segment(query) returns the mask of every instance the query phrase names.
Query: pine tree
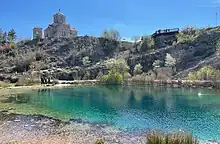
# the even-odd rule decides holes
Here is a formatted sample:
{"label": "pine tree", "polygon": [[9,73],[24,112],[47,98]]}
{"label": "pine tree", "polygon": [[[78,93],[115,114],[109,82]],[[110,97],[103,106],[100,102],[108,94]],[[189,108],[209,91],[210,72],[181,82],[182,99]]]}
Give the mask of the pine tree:
{"label": "pine tree", "polygon": [[13,29],[11,29],[8,33],[8,40],[11,42],[15,41],[16,37],[17,37],[16,34],[15,30]]}

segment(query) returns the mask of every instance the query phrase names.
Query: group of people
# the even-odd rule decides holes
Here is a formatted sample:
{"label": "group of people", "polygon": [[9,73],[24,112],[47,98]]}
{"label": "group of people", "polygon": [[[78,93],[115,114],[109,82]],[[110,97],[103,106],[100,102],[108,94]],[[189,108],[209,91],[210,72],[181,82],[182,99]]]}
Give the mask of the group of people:
{"label": "group of people", "polygon": [[41,78],[41,84],[51,84],[51,80],[52,78],[50,74],[45,72],[44,71],[41,75],[40,80]]}
{"label": "group of people", "polygon": [[168,29],[162,30],[160,29],[155,32],[157,34],[171,32],[176,32],[180,30],[177,28],[175,29]]}

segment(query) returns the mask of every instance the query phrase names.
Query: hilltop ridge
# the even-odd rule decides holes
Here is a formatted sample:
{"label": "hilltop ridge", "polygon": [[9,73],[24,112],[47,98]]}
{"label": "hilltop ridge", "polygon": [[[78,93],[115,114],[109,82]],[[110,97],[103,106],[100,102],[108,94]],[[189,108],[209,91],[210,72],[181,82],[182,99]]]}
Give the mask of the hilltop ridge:
{"label": "hilltop ridge", "polygon": [[[169,53],[176,61],[175,72],[172,77],[175,78],[183,78],[187,76],[189,72],[193,71],[205,65],[211,65],[217,68],[220,68],[220,64],[219,60],[216,56],[216,44],[219,40],[220,36],[220,27],[215,27],[213,28],[209,28],[198,30],[189,38],[184,37],[184,35],[176,34],[174,39],[173,35],[168,37],[157,37],[157,41],[154,38],[154,45],[149,45],[153,39],[149,37],[144,38],[140,41],[133,42],[125,41],[119,41],[101,37],[80,36],[68,38],[56,38],[45,40],[32,40],[24,42],[19,42],[16,49],[1,49],[0,60],[1,58],[0,69],[1,73],[0,80],[11,80],[11,77],[16,77],[32,71],[49,70],[53,71],[55,78],[62,80],[87,79],[95,79],[100,75],[104,75],[107,71],[103,62],[111,58],[116,58],[121,56],[125,58],[130,68],[130,73],[132,76],[135,65],[140,63],[143,67],[143,72],[147,72],[153,69],[153,65],[154,61],[159,60],[162,62],[160,67],[164,67],[166,54]],[[163,39],[162,44],[157,42],[160,40]],[[85,57],[88,62],[87,64],[84,63]],[[171,41],[168,41],[170,37]]]}

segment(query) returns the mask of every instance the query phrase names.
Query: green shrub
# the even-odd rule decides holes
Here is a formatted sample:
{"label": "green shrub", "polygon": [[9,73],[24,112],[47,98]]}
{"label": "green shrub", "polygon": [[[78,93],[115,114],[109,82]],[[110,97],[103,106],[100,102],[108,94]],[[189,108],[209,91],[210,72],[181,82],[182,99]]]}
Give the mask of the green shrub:
{"label": "green shrub", "polygon": [[194,41],[199,36],[202,34],[202,30],[200,30],[194,27],[190,26],[186,26],[181,32],[177,34],[177,41],[180,43],[186,43]]}
{"label": "green shrub", "polygon": [[213,81],[217,80],[220,80],[220,70],[218,70],[210,66],[206,66],[194,72],[189,73],[187,79],[190,80],[215,80]]}
{"label": "green shrub", "polygon": [[108,62],[107,60],[105,64],[107,68],[108,68],[110,72],[115,73],[117,72],[123,75],[129,70],[129,66],[127,64],[126,60],[122,57],[121,57],[117,59],[109,59]]}
{"label": "green shrub", "polygon": [[166,55],[165,62],[165,66],[168,67],[174,67],[176,64],[176,59],[171,56],[171,55],[167,53]]}
{"label": "green shrub", "polygon": [[147,50],[154,49],[155,45],[155,43],[154,39],[150,36],[146,36],[145,38],[144,36],[143,43],[146,43],[144,45],[140,47],[140,51],[142,52],[146,52]]}
{"label": "green shrub", "polygon": [[198,80],[197,75],[198,74],[194,73],[190,72],[187,77],[188,80]]}
{"label": "green shrub", "polygon": [[132,77],[130,73],[128,72],[127,71],[124,75],[124,79],[128,79]]}
{"label": "green shrub", "polygon": [[152,65],[154,69],[155,68],[159,68],[160,67],[162,62],[159,60],[155,60]]}
{"label": "green shrub", "polygon": [[154,40],[151,36],[147,36],[145,39],[145,41],[147,42],[147,46],[149,50],[150,49],[154,48],[155,44]]}
{"label": "green shrub", "polygon": [[95,144],[104,144],[104,140],[100,139],[96,141]]}
{"label": "green shrub", "polygon": [[16,33],[14,29],[11,29],[8,33],[8,37],[7,37],[10,42],[14,42],[15,41],[17,36],[16,37]]}
{"label": "green shrub", "polygon": [[143,68],[141,64],[140,63],[136,65],[135,64],[134,71],[134,75],[137,75],[142,73],[143,71],[142,70]]}
{"label": "green shrub", "polygon": [[113,73],[114,72],[110,72],[106,75],[102,76],[101,81],[100,79],[101,83],[106,84],[114,85],[115,84],[123,84],[123,78],[122,74],[118,73],[119,72]]}
{"label": "green shrub", "polygon": [[146,144],[198,144],[198,143],[197,139],[193,138],[192,135],[185,133],[181,133],[167,134],[163,134],[156,132],[152,132],[147,135],[147,140]]}
{"label": "green shrub", "polygon": [[90,64],[92,62],[90,61],[88,56],[86,56],[84,57],[83,58],[82,62],[84,66],[86,66]]}
{"label": "green shrub", "polygon": [[13,48],[17,48],[17,46],[14,42],[10,42],[10,48],[15,49]]}
{"label": "green shrub", "polygon": [[107,39],[116,40],[120,40],[120,35],[118,30],[114,29],[109,29],[111,30],[104,30],[104,32],[103,32],[101,37],[103,37]]}

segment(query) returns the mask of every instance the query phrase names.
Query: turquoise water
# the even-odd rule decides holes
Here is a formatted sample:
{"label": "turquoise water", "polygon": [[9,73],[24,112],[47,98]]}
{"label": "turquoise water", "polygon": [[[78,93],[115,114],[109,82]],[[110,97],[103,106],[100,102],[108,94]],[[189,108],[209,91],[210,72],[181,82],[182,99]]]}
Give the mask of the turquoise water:
{"label": "turquoise water", "polygon": [[[109,87],[95,87],[75,88],[53,89],[34,91],[33,92],[20,95],[14,101],[11,97],[11,102],[18,101],[16,102],[22,104],[24,103],[32,106],[35,108],[42,108],[58,112],[65,116],[69,116],[73,118],[96,123],[106,123],[126,131],[143,131],[151,129],[161,130],[166,132],[171,131],[176,131],[181,130],[191,132],[200,139],[205,140],[220,140],[220,93],[218,92],[209,90],[168,88],[139,86],[134,86],[122,87],[113,86]],[[198,96],[199,91],[203,95]]]}

